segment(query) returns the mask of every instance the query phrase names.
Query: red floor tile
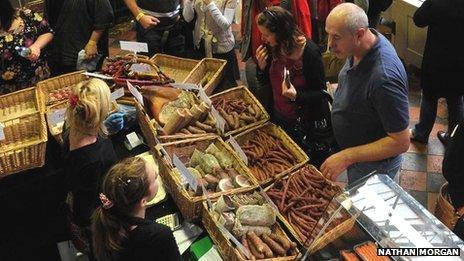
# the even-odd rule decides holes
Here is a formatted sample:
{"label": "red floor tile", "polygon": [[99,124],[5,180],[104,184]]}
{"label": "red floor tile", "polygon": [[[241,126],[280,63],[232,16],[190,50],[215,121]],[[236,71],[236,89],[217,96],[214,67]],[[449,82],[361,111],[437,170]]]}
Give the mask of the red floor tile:
{"label": "red floor tile", "polygon": [[444,147],[442,143],[435,137],[437,136],[431,136],[428,143],[428,154],[431,155],[444,155]]}
{"label": "red floor tile", "polygon": [[427,174],[424,172],[410,171],[406,170],[402,170],[401,172],[400,181],[400,185],[405,189],[407,189],[419,191],[426,191],[427,183]]}
{"label": "red floor tile", "polygon": [[410,106],[409,111],[409,116],[411,121],[418,121],[419,119],[420,112],[420,108],[416,106]]}
{"label": "red floor tile", "polygon": [[428,155],[427,158],[427,172],[440,173],[442,173],[442,168],[443,156],[435,155]]}
{"label": "red floor tile", "polygon": [[420,154],[427,154],[427,146],[426,144],[422,144],[417,142],[411,142],[409,147],[408,152],[412,152]]}

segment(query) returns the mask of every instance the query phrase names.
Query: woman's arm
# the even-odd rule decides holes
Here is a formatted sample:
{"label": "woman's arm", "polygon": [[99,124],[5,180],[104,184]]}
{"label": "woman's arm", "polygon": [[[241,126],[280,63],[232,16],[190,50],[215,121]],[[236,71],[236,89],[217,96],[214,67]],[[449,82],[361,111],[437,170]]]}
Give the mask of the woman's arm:
{"label": "woman's arm", "polygon": [[[413,19],[416,26],[420,27],[424,27],[429,25],[431,21],[433,14],[433,9],[432,5],[431,0],[427,0],[420,6],[422,7],[418,8],[414,14]],[[444,15],[446,14],[441,14]]]}
{"label": "woman's arm", "polygon": [[212,17],[214,21],[221,29],[226,30],[230,27],[234,19],[235,15],[235,9],[237,5],[237,1],[235,0],[228,0],[228,1],[225,8],[224,14],[222,14],[220,10],[218,8],[215,3],[210,0],[204,0],[205,4],[207,3],[206,7],[206,11],[210,12]]}
{"label": "woman's arm", "polygon": [[184,1],[184,5],[183,14],[182,12],[185,21],[187,22],[191,22],[194,18],[194,4],[192,0],[186,0]]}

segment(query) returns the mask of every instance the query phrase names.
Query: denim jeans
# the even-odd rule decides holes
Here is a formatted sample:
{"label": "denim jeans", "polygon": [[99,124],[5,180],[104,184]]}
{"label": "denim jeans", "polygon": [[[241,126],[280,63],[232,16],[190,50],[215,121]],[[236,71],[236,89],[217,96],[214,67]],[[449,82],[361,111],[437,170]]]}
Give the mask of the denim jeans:
{"label": "denim jeans", "polygon": [[[415,125],[414,130],[414,134],[415,138],[422,141],[427,142],[431,131],[435,122],[437,111],[438,101],[440,97],[436,94],[429,92],[423,92],[421,101],[420,116],[419,122]],[[452,96],[446,97],[446,100],[448,108],[448,131],[452,131],[456,125],[458,123],[463,119],[464,109],[463,96],[455,95],[457,96]]]}
{"label": "denim jeans", "polygon": [[347,168],[347,172],[348,180],[348,184],[352,184],[365,176],[373,171],[376,171],[376,174],[386,174],[393,180],[396,175],[399,171],[401,167],[402,163],[402,155],[398,155],[398,156],[381,161],[371,162],[366,162],[356,163]]}

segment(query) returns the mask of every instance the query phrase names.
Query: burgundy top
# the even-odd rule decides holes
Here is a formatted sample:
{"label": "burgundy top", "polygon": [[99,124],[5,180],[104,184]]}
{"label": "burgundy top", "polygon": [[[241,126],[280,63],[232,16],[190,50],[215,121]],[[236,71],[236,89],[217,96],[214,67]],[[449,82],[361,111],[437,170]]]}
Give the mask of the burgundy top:
{"label": "burgundy top", "polygon": [[306,84],[306,80],[303,74],[303,55],[299,60],[294,60],[282,58],[272,60],[271,66],[270,67],[269,76],[273,94],[274,105],[274,109],[282,116],[289,120],[296,120],[297,116],[296,112],[297,104],[293,102],[288,98],[282,95],[282,86],[284,67],[285,67],[289,70],[290,74],[290,80],[293,85],[297,91],[305,88]]}

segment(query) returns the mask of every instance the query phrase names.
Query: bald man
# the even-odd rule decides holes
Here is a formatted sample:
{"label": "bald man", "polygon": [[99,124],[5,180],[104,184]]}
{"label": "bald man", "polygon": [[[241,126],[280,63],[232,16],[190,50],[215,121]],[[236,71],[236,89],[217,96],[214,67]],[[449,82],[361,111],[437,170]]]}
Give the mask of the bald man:
{"label": "bald man", "polygon": [[328,34],[328,44],[331,52],[339,58],[346,58],[346,62],[339,75],[338,87],[335,93],[332,111],[332,123],[335,137],[342,150],[328,158],[321,167],[323,174],[331,180],[335,180],[343,171],[347,170],[349,185],[375,170],[380,174],[387,174],[393,179],[401,167],[402,159],[401,154],[409,149],[409,139],[408,90],[407,76],[403,65],[389,41],[374,29],[368,28],[368,18],[364,11],[356,5],[349,3],[345,3],[334,8],[329,15],[326,22],[326,30]]}

